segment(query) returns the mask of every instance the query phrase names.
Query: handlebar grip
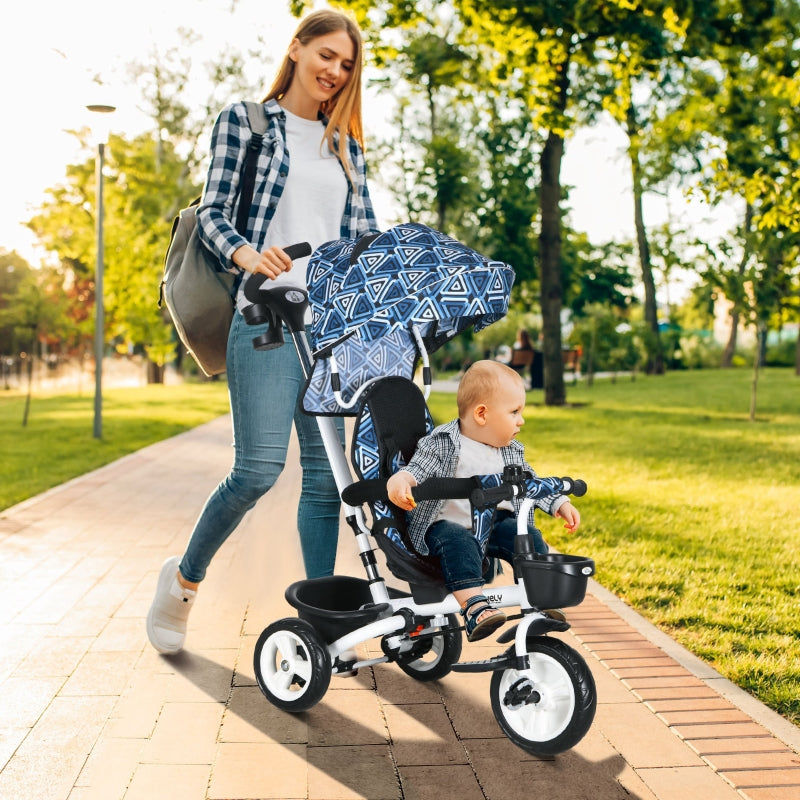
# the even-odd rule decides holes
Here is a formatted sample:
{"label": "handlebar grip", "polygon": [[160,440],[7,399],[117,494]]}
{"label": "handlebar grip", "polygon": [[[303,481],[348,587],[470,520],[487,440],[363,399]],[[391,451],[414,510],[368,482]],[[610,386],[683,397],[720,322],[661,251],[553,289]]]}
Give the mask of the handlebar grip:
{"label": "handlebar grip", "polygon": [[283,248],[285,253],[293,260],[307,256],[312,255],[312,248],[308,242],[298,242],[300,243],[293,244]]}
{"label": "handlebar grip", "polygon": [[443,499],[468,499],[476,484],[474,478],[429,478],[422,483],[412,488],[412,495],[416,501]]}
{"label": "handlebar grip", "polygon": [[586,482],[580,479],[573,479],[568,477],[564,477],[561,479],[564,484],[563,494],[570,494],[576,497],[581,497],[585,495],[588,489]]}
{"label": "handlebar grip", "polygon": [[[269,280],[268,276],[262,273],[252,273],[247,275],[243,285],[243,291],[246,299],[251,303],[256,304],[261,301],[261,297],[260,292],[263,285]],[[292,260],[310,255],[312,251],[310,244],[307,242],[299,242],[283,248],[285,252]]]}

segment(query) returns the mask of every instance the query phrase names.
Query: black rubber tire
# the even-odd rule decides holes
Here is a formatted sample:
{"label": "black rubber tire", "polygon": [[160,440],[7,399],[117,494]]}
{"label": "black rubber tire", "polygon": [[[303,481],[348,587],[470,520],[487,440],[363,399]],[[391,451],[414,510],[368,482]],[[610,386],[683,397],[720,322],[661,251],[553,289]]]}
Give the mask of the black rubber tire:
{"label": "black rubber tire", "polygon": [[461,656],[462,648],[462,640],[461,631],[456,617],[452,615],[448,617],[449,627],[433,637],[425,639],[417,643],[410,651],[400,654],[394,658],[401,670],[414,679],[421,682],[427,682],[440,679],[450,672],[453,664],[458,662]]}
{"label": "black rubber tire", "polygon": [[[526,752],[540,756],[552,756],[574,747],[587,733],[595,716],[597,698],[594,680],[588,666],[579,653],[560,640],[544,636],[532,636],[526,642],[531,667],[525,670],[505,669],[493,672],[490,687],[491,706],[498,724],[511,741]],[[526,702],[520,702],[519,694],[514,698],[514,686],[522,682],[532,694]]]}
{"label": "black rubber tire", "polygon": [[273,623],[262,632],[256,644],[254,655],[254,671],[259,688],[272,704],[286,711],[294,713],[308,710],[321,700],[329,687],[331,676],[331,660],[326,644],[311,624],[296,618],[286,618]]}

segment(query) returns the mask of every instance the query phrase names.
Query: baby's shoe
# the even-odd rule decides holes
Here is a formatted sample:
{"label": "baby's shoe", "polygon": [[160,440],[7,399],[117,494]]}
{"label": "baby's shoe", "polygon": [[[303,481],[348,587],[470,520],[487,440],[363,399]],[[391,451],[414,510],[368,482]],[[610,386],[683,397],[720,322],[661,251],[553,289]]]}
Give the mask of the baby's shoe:
{"label": "baby's shoe", "polygon": [[507,619],[505,612],[492,606],[482,593],[471,597],[465,602],[461,609],[461,613],[465,621],[465,628],[468,641],[473,642],[478,641],[490,635],[505,623]]}

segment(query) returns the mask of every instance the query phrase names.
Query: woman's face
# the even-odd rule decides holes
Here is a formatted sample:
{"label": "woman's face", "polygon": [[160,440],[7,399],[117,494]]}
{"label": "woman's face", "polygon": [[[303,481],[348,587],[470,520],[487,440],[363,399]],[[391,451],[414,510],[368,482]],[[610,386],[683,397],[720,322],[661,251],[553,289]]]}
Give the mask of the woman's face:
{"label": "woman's face", "polygon": [[296,38],[292,43],[289,50],[289,55],[296,64],[295,72],[291,88],[293,93],[300,91],[316,103],[320,104],[330,100],[340,92],[351,78],[356,54],[354,44],[345,30],[339,30],[313,39],[304,45]]}

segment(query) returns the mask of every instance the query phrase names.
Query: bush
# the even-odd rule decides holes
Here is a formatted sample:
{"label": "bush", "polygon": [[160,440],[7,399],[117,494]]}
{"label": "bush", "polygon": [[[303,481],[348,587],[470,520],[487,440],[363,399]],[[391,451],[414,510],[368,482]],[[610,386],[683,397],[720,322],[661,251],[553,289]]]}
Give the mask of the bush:
{"label": "bush", "polygon": [[785,340],[767,348],[765,360],[767,366],[773,366],[794,367],[797,347],[797,342],[793,340]]}
{"label": "bush", "polygon": [[681,363],[686,368],[691,369],[714,368],[719,367],[721,361],[723,348],[713,337],[701,334],[690,334],[680,338],[679,342]]}

